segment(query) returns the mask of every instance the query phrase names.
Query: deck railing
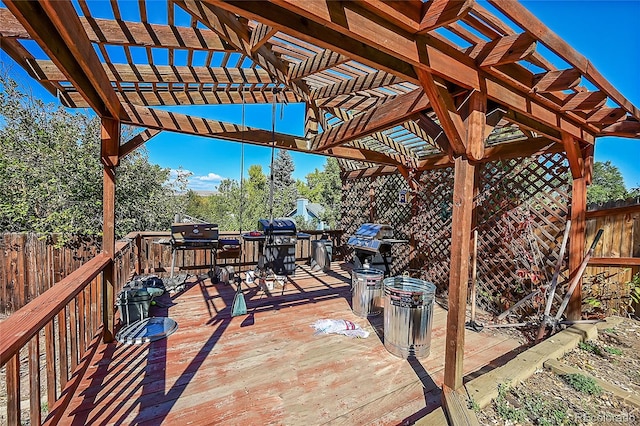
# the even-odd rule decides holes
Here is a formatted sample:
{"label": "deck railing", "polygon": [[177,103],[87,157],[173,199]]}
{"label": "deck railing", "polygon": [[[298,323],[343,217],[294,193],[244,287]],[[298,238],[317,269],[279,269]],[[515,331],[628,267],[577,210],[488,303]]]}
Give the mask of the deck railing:
{"label": "deck railing", "polygon": [[[113,261],[104,254],[99,254],[0,323],[0,362],[5,378],[7,399],[6,412],[1,414],[8,425],[28,423],[40,425],[44,419],[47,424],[55,424],[64,410],[85,372],[92,355],[101,340],[103,309],[113,309],[113,300],[106,303],[103,297],[103,272]],[[114,261],[114,286],[119,290],[130,277],[133,271],[134,240],[118,242]],[[20,406],[23,400],[29,400],[29,407]]]}
{"label": "deck railing", "polygon": [[[153,273],[161,276],[169,273],[171,265],[171,249],[169,245],[159,243],[160,240],[167,240],[170,236],[170,232],[141,232],[132,237],[136,242],[136,270],[140,273]],[[252,266],[257,265],[259,256],[259,243],[254,241],[245,241],[240,238],[238,233],[228,232],[222,232],[219,238],[238,238],[241,242],[241,248],[239,256],[233,253],[228,254],[222,250],[218,250],[216,262],[219,266],[231,265],[243,270]],[[298,239],[296,246],[296,262],[303,262],[308,261],[311,255],[311,247],[312,241],[320,239],[323,235],[327,235],[333,242],[334,252],[339,252],[343,244],[342,238],[343,230],[314,231],[302,231],[312,236],[308,239]],[[176,268],[181,270],[194,271],[201,270],[206,272],[211,264],[210,251],[205,249],[198,249],[194,250],[181,250],[176,253]]]}
{"label": "deck railing", "polygon": [[[0,409],[0,423],[12,424],[56,424],[66,407],[87,370],[88,365],[100,342],[103,331],[103,311],[114,309],[114,300],[106,301],[103,296],[103,271],[113,262],[106,254],[98,254],[0,323],[0,365],[6,386],[7,402],[5,411]],[[124,240],[117,243],[114,259],[114,294],[119,291],[134,273],[166,273],[171,262],[171,250],[167,245],[157,244],[158,240],[169,236],[168,232],[138,232],[129,234]],[[243,268],[258,264],[258,244],[254,242],[242,242],[241,256],[226,256],[222,253],[217,263],[221,265],[233,265]],[[208,269],[211,259],[207,259],[208,250],[181,251],[175,265],[183,270]],[[341,246],[342,231],[310,231],[311,239],[298,241],[296,248],[296,260],[301,262],[309,259],[311,252],[311,241],[320,239],[323,234],[328,234],[337,248]],[[234,237],[238,234],[224,233],[220,237]],[[21,401],[29,400],[29,407],[22,406]]]}

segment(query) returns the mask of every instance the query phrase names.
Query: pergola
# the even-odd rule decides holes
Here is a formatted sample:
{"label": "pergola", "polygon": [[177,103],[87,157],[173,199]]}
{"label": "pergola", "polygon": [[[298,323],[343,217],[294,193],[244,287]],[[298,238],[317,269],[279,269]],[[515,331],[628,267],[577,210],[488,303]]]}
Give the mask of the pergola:
{"label": "pergola", "polygon": [[[462,385],[464,332],[475,176],[479,163],[559,151],[567,154],[572,178],[571,232],[569,251],[569,271],[576,272],[584,254],[586,187],[590,182],[595,141],[602,136],[640,137],[640,111],[610,84],[589,61],[552,32],[520,4],[512,0],[489,0],[486,7],[472,0],[386,1],[377,0],[331,1],[272,0],[266,1],[169,0],[160,12],[156,3],[139,0],[135,6],[114,0],[99,6],[84,1],[52,0],[38,2],[5,0],[6,9],[0,9],[0,47],[68,108],[92,108],[102,121],[102,161],[104,165],[104,253],[112,258],[115,252],[115,177],[119,160],[163,130],[267,146],[272,145],[272,132],[154,108],[158,106],[301,102],[306,105],[304,137],[276,133],[273,142],[279,148],[338,157],[345,177],[400,173],[415,188],[414,172],[446,167],[455,167],[445,374],[445,387],[458,390]],[[113,301],[113,263],[104,270],[104,295]],[[129,140],[120,142],[121,123],[146,129]],[[113,308],[104,313],[105,341],[113,339]],[[579,287],[570,301],[569,317],[579,318],[581,299]]]}

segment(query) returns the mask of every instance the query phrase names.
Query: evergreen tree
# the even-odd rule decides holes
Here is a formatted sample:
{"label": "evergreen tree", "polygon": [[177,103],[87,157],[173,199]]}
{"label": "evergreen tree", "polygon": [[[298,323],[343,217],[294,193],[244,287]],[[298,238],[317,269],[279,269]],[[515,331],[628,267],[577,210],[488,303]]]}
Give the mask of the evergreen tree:
{"label": "evergreen tree", "polygon": [[292,174],[295,168],[293,161],[289,153],[285,150],[278,150],[273,165],[272,175],[274,196],[273,194],[273,218],[281,217],[288,213],[295,207],[295,203],[297,196],[297,191]]}

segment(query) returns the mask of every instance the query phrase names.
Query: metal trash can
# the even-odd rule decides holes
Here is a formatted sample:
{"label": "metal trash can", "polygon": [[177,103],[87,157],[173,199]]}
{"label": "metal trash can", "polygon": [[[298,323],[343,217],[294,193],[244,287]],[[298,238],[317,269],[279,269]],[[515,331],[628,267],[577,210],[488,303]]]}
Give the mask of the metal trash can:
{"label": "metal trash can", "polygon": [[311,267],[315,270],[320,269],[324,272],[330,271],[331,262],[332,258],[333,244],[330,239],[321,239],[319,240],[311,241]]}
{"label": "metal trash can", "polygon": [[391,354],[405,359],[412,355],[418,358],[427,357],[430,352],[432,321],[436,286],[431,283],[406,276],[397,276],[384,279],[384,346]]}
{"label": "metal trash can", "polygon": [[382,306],[382,298],[384,294],[382,281],[385,273],[381,270],[365,268],[363,269],[354,269],[352,272],[352,310],[356,315],[364,318],[380,314]]}

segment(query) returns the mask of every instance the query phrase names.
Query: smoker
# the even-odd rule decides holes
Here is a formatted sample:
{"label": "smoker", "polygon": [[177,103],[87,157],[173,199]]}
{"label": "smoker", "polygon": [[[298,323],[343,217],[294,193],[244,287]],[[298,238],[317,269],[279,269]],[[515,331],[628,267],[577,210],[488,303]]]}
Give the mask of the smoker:
{"label": "smoker", "polygon": [[250,241],[259,241],[259,251],[263,256],[261,260],[262,265],[265,269],[269,269],[277,275],[294,275],[296,267],[295,258],[295,250],[298,237],[295,223],[289,219],[259,219],[258,224],[258,231],[243,235],[243,239]]}
{"label": "smoker", "polygon": [[354,249],[354,269],[361,269],[366,264],[372,268],[384,271],[386,277],[391,274],[390,266],[393,260],[391,250],[393,244],[403,243],[407,243],[408,240],[393,239],[393,230],[390,226],[385,224],[365,223],[358,228],[355,234],[348,238],[347,245]]}
{"label": "smoker", "polygon": [[216,259],[216,251],[218,247],[219,239],[218,224],[202,223],[174,223],[171,227],[171,238],[169,242],[172,252],[171,278],[173,278],[175,264],[176,252],[180,250],[209,249],[211,254],[210,273],[211,277],[215,269]]}

